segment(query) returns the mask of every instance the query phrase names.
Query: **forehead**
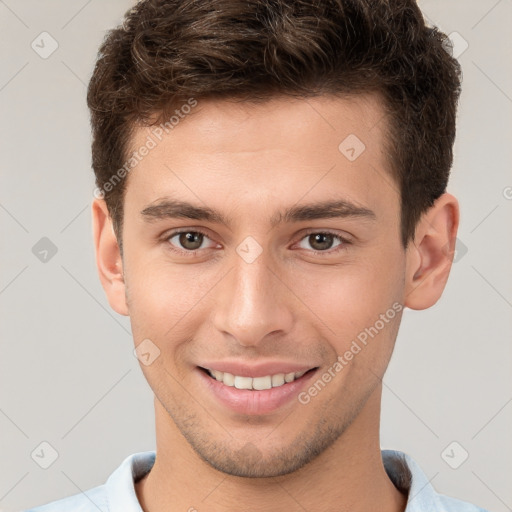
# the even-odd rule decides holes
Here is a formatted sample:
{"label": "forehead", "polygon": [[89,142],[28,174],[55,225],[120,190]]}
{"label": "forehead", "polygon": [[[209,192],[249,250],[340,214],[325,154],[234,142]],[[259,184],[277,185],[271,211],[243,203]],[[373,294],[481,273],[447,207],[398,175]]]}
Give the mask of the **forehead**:
{"label": "forehead", "polygon": [[295,204],[303,199],[322,200],[344,197],[362,205],[398,201],[398,188],[391,177],[390,164],[385,150],[387,121],[382,103],[378,95],[360,95],[340,98],[328,96],[300,99],[276,98],[260,103],[202,100],[186,114],[179,111],[167,125],[136,128],[129,152],[137,152],[148,143],[152,147],[128,175],[126,202],[133,200],[140,206],[146,206],[168,195],[215,205],[225,210],[246,206],[249,213],[253,206],[273,216],[272,204]]}
{"label": "forehead", "polygon": [[190,108],[187,101],[176,105],[175,111],[155,127],[139,128],[135,130],[132,146],[136,146],[149,133],[156,132],[160,126],[164,131],[163,137],[172,133],[177,144],[190,136],[194,137],[196,150],[215,151],[257,151],[260,144],[268,148],[273,145],[281,145],[286,135],[292,135],[301,149],[305,138],[318,145],[317,133],[323,137],[326,145],[335,142],[344,134],[353,133],[374,143],[378,143],[386,128],[384,101],[378,93],[367,94],[337,96],[327,95],[304,98],[295,98],[279,96],[263,101],[254,102],[248,101],[204,99],[194,100],[195,106]]}

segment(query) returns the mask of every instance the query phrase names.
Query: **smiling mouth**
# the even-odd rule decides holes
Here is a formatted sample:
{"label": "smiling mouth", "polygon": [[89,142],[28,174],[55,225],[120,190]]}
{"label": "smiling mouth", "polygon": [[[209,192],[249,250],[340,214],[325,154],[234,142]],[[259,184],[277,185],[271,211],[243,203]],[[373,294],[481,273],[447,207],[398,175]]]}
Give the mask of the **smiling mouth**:
{"label": "smiling mouth", "polygon": [[285,374],[281,373],[259,377],[247,377],[234,375],[230,373],[206,368],[198,367],[204,372],[213,379],[229,387],[233,387],[238,389],[258,391],[281,387],[285,385],[301,378],[305,375],[317,370],[319,367],[311,368],[310,370]]}

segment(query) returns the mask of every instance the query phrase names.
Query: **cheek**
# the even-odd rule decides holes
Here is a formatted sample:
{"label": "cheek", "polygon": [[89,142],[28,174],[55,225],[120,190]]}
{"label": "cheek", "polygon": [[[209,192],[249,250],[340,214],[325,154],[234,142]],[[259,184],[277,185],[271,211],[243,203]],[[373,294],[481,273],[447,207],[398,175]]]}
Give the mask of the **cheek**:
{"label": "cheek", "polygon": [[403,282],[399,265],[385,265],[368,261],[330,268],[320,271],[304,272],[300,279],[295,276],[293,282],[293,290],[308,308],[323,322],[330,333],[329,337],[338,337],[343,340],[348,336],[353,336],[363,329],[372,325],[402,296]]}
{"label": "cheek", "polygon": [[197,316],[201,314],[202,309],[200,305],[202,301],[222,275],[215,271],[200,271],[200,265],[179,265],[156,261],[139,262],[134,257],[133,264],[127,261],[126,270],[127,294],[131,322],[134,335],[158,339],[162,341],[174,338],[185,324],[189,325],[191,320],[197,325],[201,321]]}
{"label": "cheek", "polygon": [[403,281],[403,271],[400,254],[380,256],[376,254],[374,258],[365,258],[337,268],[330,268],[328,272],[304,273],[304,278],[295,281],[300,288],[298,294],[315,314],[317,323],[331,346],[341,361],[345,382],[372,382],[382,377],[390,359],[400,323],[402,307]]}

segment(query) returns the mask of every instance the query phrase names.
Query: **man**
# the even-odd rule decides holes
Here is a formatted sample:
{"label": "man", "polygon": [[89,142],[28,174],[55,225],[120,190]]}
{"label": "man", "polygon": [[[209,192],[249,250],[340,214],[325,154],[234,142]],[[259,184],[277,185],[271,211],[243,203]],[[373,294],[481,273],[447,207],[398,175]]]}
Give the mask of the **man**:
{"label": "man", "polygon": [[451,165],[460,77],[459,66],[446,50],[446,35],[426,25],[413,0],[248,0],[149,0],[139,2],[104,40],[87,94],[93,129],[93,163],[97,186],[92,209],[97,266],[109,303],[116,312],[130,317],[136,351],[144,374],[155,395],[157,450],[130,455],[101,487],[32,510],[37,511],[257,511],[478,511],[476,506],[437,494],[411,456],[379,448],[379,428],[382,379],[393,351],[404,306],[419,310],[431,307],[440,298],[450,272],[459,218],[458,200],[446,190]]}

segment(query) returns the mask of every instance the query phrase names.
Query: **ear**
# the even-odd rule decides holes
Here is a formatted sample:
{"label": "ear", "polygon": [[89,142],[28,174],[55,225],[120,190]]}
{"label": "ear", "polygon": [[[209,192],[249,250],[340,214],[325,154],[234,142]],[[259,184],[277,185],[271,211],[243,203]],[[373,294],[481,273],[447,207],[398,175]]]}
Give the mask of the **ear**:
{"label": "ear", "polygon": [[105,202],[103,199],[94,199],[92,206],[92,212],[93,234],[96,256],[96,262],[101,283],[104,289],[110,305],[116,312],[122,315],[128,315],[128,308],[126,302],[125,286],[122,263],[122,259],[119,246],[114,231],[112,221]]}
{"label": "ear", "polygon": [[439,300],[445,287],[451,268],[455,250],[456,238],[459,222],[459,205],[457,199],[449,193],[444,193],[422,217],[416,228],[414,242],[407,247],[406,266],[406,276],[404,305],[412,309],[419,310],[426,309],[432,306]]}

